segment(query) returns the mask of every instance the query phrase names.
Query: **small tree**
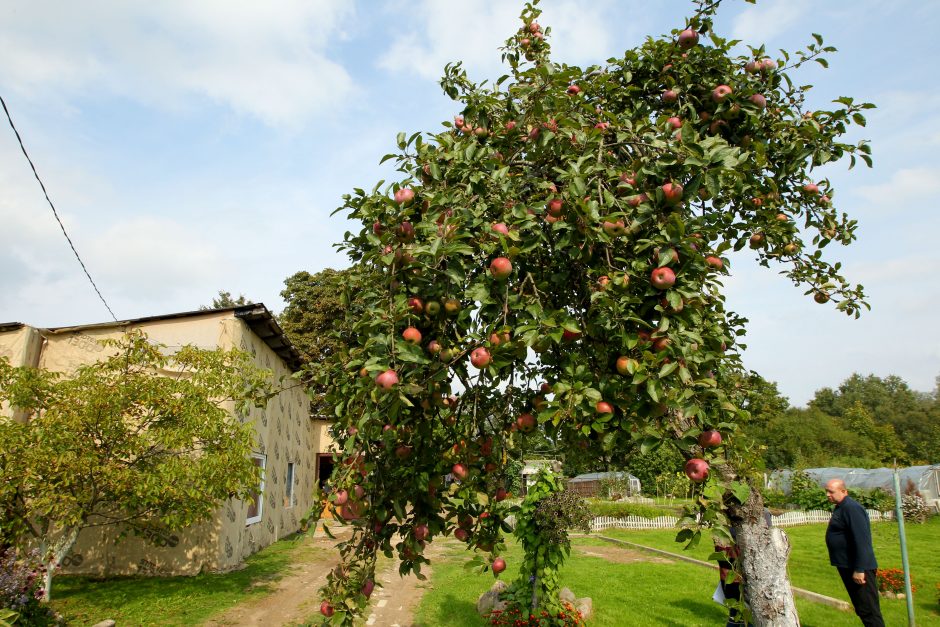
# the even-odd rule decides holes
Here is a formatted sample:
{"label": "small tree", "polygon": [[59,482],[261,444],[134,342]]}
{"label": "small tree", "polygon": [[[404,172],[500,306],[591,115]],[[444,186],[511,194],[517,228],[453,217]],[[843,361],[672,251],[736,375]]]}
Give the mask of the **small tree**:
{"label": "small tree", "polygon": [[4,511],[0,531],[4,542],[23,547],[37,542],[45,571],[44,598],[49,599],[53,574],[85,528],[106,526],[155,527],[174,530],[208,519],[220,502],[229,497],[245,498],[258,483],[260,473],[249,457],[255,440],[252,426],[235,421],[230,406],[261,405],[271,395],[266,372],[256,369],[243,352],[182,347],[174,356],[166,356],[162,346],[150,343],[141,331],[102,343],[114,352],[110,358],[79,368],[72,376],[24,367],[14,368],[0,358],[0,400],[29,413],[27,422],[0,421],[0,503]]}
{"label": "small tree", "polygon": [[520,576],[510,587],[506,593],[510,608],[515,607],[525,610],[521,615],[538,614],[543,611],[549,615],[538,625],[566,624],[555,619],[564,609],[559,598],[558,570],[570,553],[570,541],[567,529],[576,529],[586,532],[590,531],[591,512],[579,496],[564,489],[560,480],[549,471],[544,469],[539,472],[519,509],[515,533],[526,554],[520,569]]}
{"label": "small tree", "polygon": [[254,302],[241,293],[237,298],[233,298],[229,291],[219,290],[217,297],[214,297],[210,306],[200,306],[199,309],[203,310],[222,309],[243,306],[252,304]]}

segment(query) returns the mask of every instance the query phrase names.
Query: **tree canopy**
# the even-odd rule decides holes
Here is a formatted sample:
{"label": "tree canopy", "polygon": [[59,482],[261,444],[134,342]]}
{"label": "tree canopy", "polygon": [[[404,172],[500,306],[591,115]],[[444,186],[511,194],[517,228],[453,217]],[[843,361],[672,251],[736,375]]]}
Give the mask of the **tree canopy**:
{"label": "tree canopy", "polygon": [[2,543],[21,545],[38,541],[47,572],[46,595],[50,594],[51,576],[84,528],[113,525],[134,528],[180,529],[210,517],[220,502],[229,497],[247,497],[261,477],[250,456],[254,443],[253,426],[237,422],[231,410],[250,404],[264,404],[270,396],[269,373],[256,369],[242,351],[205,350],[186,345],[171,355],[138,331],[117,340],[105,340],[110,356],[68,375],[29,367],[11,367],[6,359],[0,359],[0,400],[28,413],[26,422],[0,419],[0,507],[5,511],[0,523]]}
{"label": "tree canopy", "polygon": [[[373,576],[376,550],[401,556],[403,572],[420,572],[426,542],[469,519],[467,544],[496,558],[502,548],[502,520],[512,511],[499,499],[506,461],[530,432],[539,431],[559,446],[581,450],[629,438],[645,453],[665,444],[681,454],[687,474],[701,485],[680,537],[696,541],[705,527],[730,539],[728,526],[759,519],[760,502],[744,482],[754,459],[736,436],[748,404],[737,347],[746,322],[725,307],[721,283],[731,270],[728,252],[750,247],[761,265],[775,266],[814,299],[856,317],[865,306],[863,289],[848,282],[822,249],[854,240],[855,222],[837,210],[831,182],[814,178],[812,169],[843,157],[869,162],[869,146],[839,141],[850,125],[866,123],[862,112],[871,105],[840,97],[832,109],[808,110],[806,90],[790,74],[833,51],[817,34],[805,50],[770,60],[762,46],[735,57],[733,45],[710,30],[717,2],[703,2],[685,25],[601,65],[580,68],[551,60],[548,29],[539,25],[536,3],[525,4],[519,29],[502,50],[509,72],[493,82],[473,83],[458,63],[447,66],[440,86],[458,103],[454,120],[433,133],[398,134],[398,152],[384,157],[397,163],[401,179],[347,195],[341,210],[363,226],[340,245],[355,263],[373,274],[368,280],[351,279],[362,309],[346,318],[351,340],[347,358],[330,363],[316,374],[339,421],[343,462],[334,474],[334,501],[343,517],[357,521],[352,538],[340,545],[346,565],[330,575],[323,610],[338,623],[350,623]],[[778,585],[773,595],[750,599],[756,614],[785,616],[779,624],[796,624],[793,602],[768,602],[775,594],[789,596],[789,586]]]}

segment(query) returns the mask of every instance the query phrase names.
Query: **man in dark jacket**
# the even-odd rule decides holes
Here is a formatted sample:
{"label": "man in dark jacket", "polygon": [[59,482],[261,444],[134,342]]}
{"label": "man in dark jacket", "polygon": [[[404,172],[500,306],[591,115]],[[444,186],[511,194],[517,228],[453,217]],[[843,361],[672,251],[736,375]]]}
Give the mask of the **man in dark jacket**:
{"label": "man in dark jacket", "polygon": [[865,627],[885,627],[881,613],[876,577],[877,565],[874,554],[869,520],[866,510],[856,501],[849,497],[843,479],[832,479],[826,485],[827,499],[835,505],[825,536],[831,564],[837,568],[857,614]]}

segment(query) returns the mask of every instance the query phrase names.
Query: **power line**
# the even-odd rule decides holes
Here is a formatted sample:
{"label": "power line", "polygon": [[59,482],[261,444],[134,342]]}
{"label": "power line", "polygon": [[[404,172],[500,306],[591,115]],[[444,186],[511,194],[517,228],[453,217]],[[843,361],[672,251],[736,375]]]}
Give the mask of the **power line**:
{"label": "power line", "polygon": [[102,302],[107,309],[113,319],[117,321],[116,317],[92,278],[83,261],[79,255],[61,220],[37,171],[36,168],[26,150],[24,144],[20,135],[14,124],[6,104],[1,95],[0,102],[6,115],[10,125],[17,139],[21,149],[29,164],[35,177],[38,182],[49,205],[69,245],[86,276]]}

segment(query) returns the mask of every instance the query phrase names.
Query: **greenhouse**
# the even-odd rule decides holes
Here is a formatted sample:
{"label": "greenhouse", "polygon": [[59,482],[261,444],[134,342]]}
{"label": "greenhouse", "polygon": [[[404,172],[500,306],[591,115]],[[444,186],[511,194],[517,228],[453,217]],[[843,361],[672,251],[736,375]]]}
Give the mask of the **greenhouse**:
{"label": "greenhouse", "polygon": [[[828,467],[804,469],[804,472],[811,477],[823,488],[830,479],[843,479],[848,489],[869,490],[878,488],[894,493],[894,468],[881,468],[873,469]],[[901,491],[906,491],[911,487],[919,493],[933,507],[940,509],[940,464],[898,468]],[[768,488],[777,489],[789,494],[793,470],[781,470],[768,475],[766,483]]]}

